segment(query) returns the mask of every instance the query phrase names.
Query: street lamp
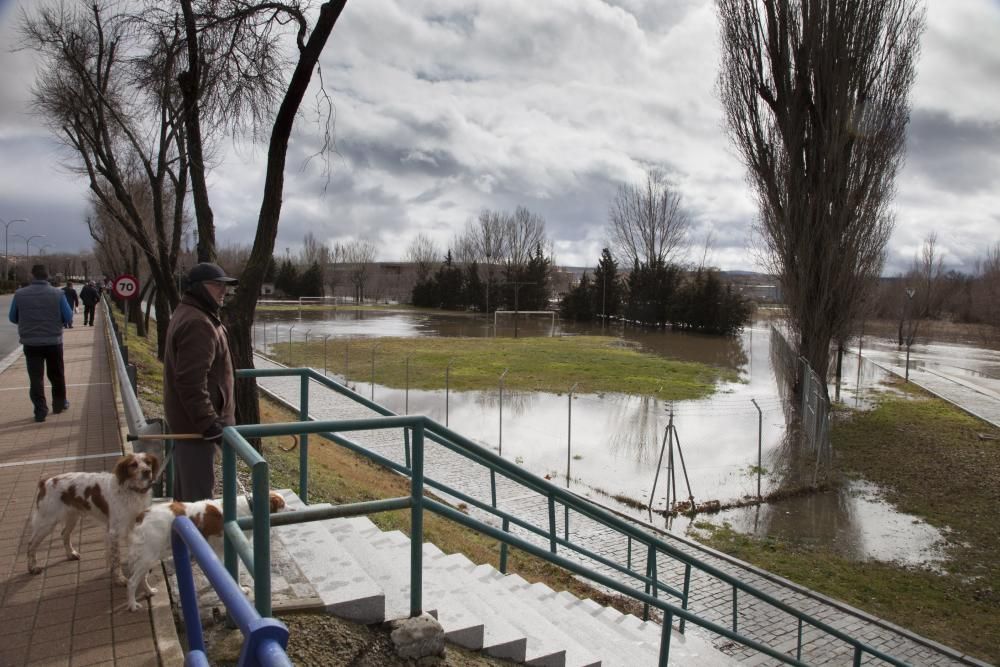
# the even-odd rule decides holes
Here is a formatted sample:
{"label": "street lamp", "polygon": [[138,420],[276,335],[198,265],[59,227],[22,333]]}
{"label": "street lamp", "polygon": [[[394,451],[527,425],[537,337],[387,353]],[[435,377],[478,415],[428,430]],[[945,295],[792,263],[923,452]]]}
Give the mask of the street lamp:
{"label": "street lamp", "polygon": [[8,242],[8,233],[10,225],[19,222],[23,222],[27,223],[28,219],[14,219],[8,222],[0,219],[0,223],[4,224],[5,228],[4,241],[4,271],[2,279],[7,280],[9,273]]}
{"label": "street lamp", "polygon": [[44,238],[47,236],[43,234],[39,234],[35,235],[32,235],[28,237],[24,237],[23,235],[15,235],[15,238],[20,238],[24,240],[26,244],[26,253],[25,257],[27,262],[30,258],[30,243],[33,239],[38,238]]}

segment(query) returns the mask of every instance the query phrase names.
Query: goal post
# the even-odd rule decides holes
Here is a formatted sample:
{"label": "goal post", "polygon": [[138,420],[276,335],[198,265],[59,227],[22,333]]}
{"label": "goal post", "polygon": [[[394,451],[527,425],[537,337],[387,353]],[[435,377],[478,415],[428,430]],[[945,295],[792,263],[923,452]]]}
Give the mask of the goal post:
{"label": "goal post", "polygon": [[550,317],[550,336],[554,335],[556,312],[551,310],[530,310],[532,311],[520,310],[516,311],[512,310],[498,310],[494,312],[494,331],[497,328],[499,316],[504,315],[514,316],[516,323],[516,318],[522,316],[546,316]]}

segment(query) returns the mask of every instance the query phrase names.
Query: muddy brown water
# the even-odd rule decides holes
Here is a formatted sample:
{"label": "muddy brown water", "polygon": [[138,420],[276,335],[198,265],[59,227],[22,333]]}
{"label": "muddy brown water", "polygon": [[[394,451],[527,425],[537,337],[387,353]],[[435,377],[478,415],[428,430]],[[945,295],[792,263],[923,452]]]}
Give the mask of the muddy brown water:
{"label": "muddy brown water", "polygon": [[[679,457],[683,456],[692,495],[698,503],[716,499],[726,503],[757,495],[758,436],[761,444],[762,494],[807,483],[811,466],[789,466],[792,408],[784,401],[770,356],[770,326],[758,321],[738,336],[725,338],[667,331],[652,332],[617,326],[584,326],[536,316],[519,320],[518,336],[603,334],[617,336],[645,352],[732,369],[738,373],[738,382],[721,382],[712,397],[669,404],[651,397],[608,393],[574,395],[571,406],[567,394],[503,391],[502,422],[500,390],[457,392],[402,390],[361,383],[355,388],[395,412],[423,413],[532,471],[628,513],[681,532],[690,528],[688,519],[670,520],[616,502],[614,495],[645,504],[651,499],[653,510],[665,509],[669,456],[662,446],[671,413],[680,450],[675,450],[674,483],[678,500],[687,499],[688,491]],[[736,530],[821,544],[850,558],[893,560],[909,563],[932,563],[941,557],[942,534],[911,516],[896,513],[871,485],[859,481],[840,490],[782,501],[758,508],[741,508],[698,517],[713,523],[729,522]],[[256,333],[257,346],[287,343],[290,326],[294,340],[319,337],[512,336],[514,327],[509,321],[494,328],[485,319],[456,314],[340,310],[261,313]],[[844,357],[840,401],[863,410],[886,377],[884,370],[850,353]],[[652,485],[660,466],[655,494]]]}

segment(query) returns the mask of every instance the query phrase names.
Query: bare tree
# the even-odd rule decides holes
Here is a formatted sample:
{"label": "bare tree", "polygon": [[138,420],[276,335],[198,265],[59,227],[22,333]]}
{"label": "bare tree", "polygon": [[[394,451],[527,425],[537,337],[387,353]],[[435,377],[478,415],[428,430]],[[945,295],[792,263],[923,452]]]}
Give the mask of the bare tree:
{"label": "bare tree", "polygon": [[350,273],[350,279],[354,289],[354,296],[356,304],[361,304],[365,297],[365,289],[370,276],[371,265],[374,261],[376,248],[373,241],[366,239],[356,239],[344,245],[344,257]]}
{"label": "bare tree", "polygon": [[797,329],[799,351],[824,380],[829,366],[830,342],[848,329],[863,295],[880,272],[894,221],[890,209],[896,175],[902,161],[909,102],[924,15],[914,0],[864,0],[821,2],[817,0],[718,0],[722,57],[719,89],[731,139],[747,166],[749,182],[758,202],[760,215],[756,228],[767,260],[781,280],[792,325]]}
{"label": "bare tree", "polygon": [[939,314],[941,303],[941,294],[944,278],[943,257],[937,252],[937,232],[932,232],[925,238],[918,254],[915,258],[911,272],[911,278],[916,289],[919,306],[915,309],[914,316],[922,318],[935,317]]}
{"label": "bare tree", "polygon": [[411,242],[406,251],[406,260],[414,264],[418,282],[424,282],[429,278],[431,273],[441,261],[441,255],[437,245],[426,235],[420,232]]}
{"label": "bare tree", "polygon": [[681,196],[668,182],[663,172],[655,169],[647,171],[645,182],[641,184],[621,184],[609,209],[610,236],[618,256],[624,259],[630,266],[636,263],[647,266],[664,265],[673,260],[685,243],[690,225],[690,219],[682,207]]}
{"label": "bare tree", "polygon": [[512,215],[502,215],[503,253],[503,260],[508,280],[516,280],[527,265],[531,258],[538,248],[548,246],[544,218],[533,213],[523,206],[518,206]]}
{"label": "bare tree", "polygon": [[166,325],[180,298],[173,280],[184,222],[183,207],[187,189],[187,160],[184,148],[184,128],[179,115],[177,91],[172,79],[177,69],[178,31],[165,28],[149,43],[137,41],[127,15],[117,12],[111,2],[99,0],[92,3],[45,5],[22,16],[21,29],[25,46],[40,53],[42,64],[33,91],[33,107],[72,154],[71,166],[86,175],[96,203],[111,222],[120,226],[148,264],[156,288],[157,322],[162,347]]}

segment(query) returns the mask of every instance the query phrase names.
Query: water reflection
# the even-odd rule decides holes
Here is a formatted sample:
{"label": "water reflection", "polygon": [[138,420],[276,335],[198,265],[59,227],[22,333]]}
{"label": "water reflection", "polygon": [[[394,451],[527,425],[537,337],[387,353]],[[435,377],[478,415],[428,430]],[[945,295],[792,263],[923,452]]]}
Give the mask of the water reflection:
{"label": "water reflection", "polygon": [[[571,421],[568,395],[504,390],[501,421],[499,390],[447,393],[443,391],[405,390],[361,383],[358,390],[397,413],[425,414],[489,448],[537,473],[612,505],[611,496],[621,496],[645,503],[650,497],[664,433],[672,413],[696,501],[730,501],[757,495],[758,437],[763,467],[760,481],[763,494],[793,489],[812,482],[816,469],[816,453],[804,447],[795,427],[797,415],[790,388],[796,371],[794,356],[775,353],[768,323],[757,323],[739,336],[727,339],[674,332],[651,332],[626,328],[603,329],[557,322],[558,335],[610,334],[649,353],[725,366],[738,372],[739,382],[721,382],[712,396],[699,400],[666,403],[649,396],[574,394]],[[906,552],[923,563],[926,545],[939,539],[896,514],[866,487],[851,487],[845,492],[794,498],[760,508],[733,510],[709,517],[711,521],[729,521],[738,529],[761,535],[787,535],[840,549],[850,557],[898,558],[907,562]],[[486,336],[492,331],[484,319],[462,315],[367,311],[303,312],[290,316],[287,312],[261,313],[266,324],[258,327],[257,345],[275,340],[275,323],[284,343],[290,325],[299,341],[309,328],[312,336]],[[887,374],[873,363],[845,355],[840,396],[845,404],[863,407]],[[550,335],[550,323],[538,320],[521,322],[519,335]],[[653,509],[665,509],[665,457]],[[680,469],[675,480],[684,488]],[[874,539],[881,530],[887,539]]]}
{"label": "water reflection", "polygon": [[762,537],[769,536],[827,550],[848,559],[893,561],[909,565],[934,565],[944,560],[945,537],[939,530],[911,515],[897,512],[881,499],[876,485],[860,480],[850,483],[839,491],[831,491],[757,507],[746,507],[698,517],[694,520],[684,517],[675,518],[673,525],[675,531],[690,532],[694,522],[705,522],[720,526],[727,523],[736,531]]}

